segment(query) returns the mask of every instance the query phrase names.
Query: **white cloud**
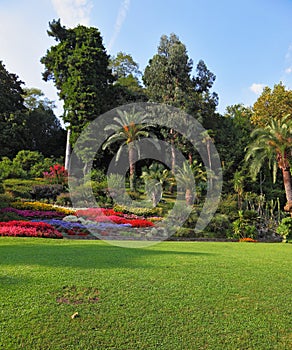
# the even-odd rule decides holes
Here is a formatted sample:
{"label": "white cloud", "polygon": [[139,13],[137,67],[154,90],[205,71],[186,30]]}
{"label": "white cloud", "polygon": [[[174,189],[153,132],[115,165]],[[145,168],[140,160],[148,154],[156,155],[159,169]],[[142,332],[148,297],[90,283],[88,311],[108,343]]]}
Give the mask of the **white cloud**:
{"label": "white cloud", "polygon": [[110,52],[121,30],[122,26],[123,23],[127,15],[127,13],[129,9],[130,4],[130,0],[123,0],[120,7],[117,17],[113,33],[108,46],[108,49]]}
{"label": "white cloud", "polygon": [[287,74],[291,74],[292,72],[292,66],[291,66],[287,68],[286,67],[285,72]]}
{"label": "white cloud", "polygon": [[61,18],[61,23],[67,25],[65,26],[74,27],[79,24],[87,26],[91,25],[90,24],[90,14],[93,6],[91,1],[85,0],[51,0],[54,8],[57,14]]}
{"label": "white cloud", "polygon": [[253,83],[249,88],[251,91],[257,95],[259,95],[262,91],[265,85],[260,83]]}

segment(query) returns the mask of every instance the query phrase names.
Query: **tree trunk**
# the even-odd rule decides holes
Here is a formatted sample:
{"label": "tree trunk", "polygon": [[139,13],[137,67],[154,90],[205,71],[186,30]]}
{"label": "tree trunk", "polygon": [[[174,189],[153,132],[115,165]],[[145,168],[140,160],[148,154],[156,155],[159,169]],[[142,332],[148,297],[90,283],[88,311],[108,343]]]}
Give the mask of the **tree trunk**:
{"label": "tree trunk", "polygon": [[190,189],[186,189],[185,197],[186,201],[186,204],[189,206],[193,205],[194,201],[194,198],[193,193]]}
{"label": "tree trunk", "polygon": [[193,159],[192,154],[193,153],[189,152],[188,157],[188,159],[190,166],[193,164]]}
{"label": "tree trunk", "polygon": [[69,169],[70,165],[71,149],[70,141],[71,131],[69,127],[67,130],[67,139],[66,144],[65,161],[65,168],[68,172],[69,173],[70,173]]}
{"label": "tree trunk", "polygon": [[213,182],[212,175],[213,177],[212,168],[212,164],[210,150],[210,142],[211,142],[209,138],[206,141],[207,152],[208,156],[208,160],[210,172],[210,180],[209,178],[210,190],[214,189],[213,188]]}
{"label": "tree trunk", "polygon": [[130,189],[131,191],[135,191],[136,190],[135,175],[135,150],[133,144],[129,143],[131,144],[128,144],[128,150],[129,164],[130,182]]}
{"label": "tree trunk", "polygon": [[173,175],[175,174],[176,162],[176,157],[174,141],[174,130],[172,129],[170,130],[171,140],[170,139],[171,147],[171,168]]}
{"label": "tree trunk", "polygon": [[287,203],[285,207],[284,206],[284,210],[291,213],[291,217],[292,215],[292,181],[290,170],[289,168],[282,168],[283,179],[286,197]]}
{"label": "tree trunk", "polygon": [[175,151],[174,140],[171,140],[171,166],[172,170],[171,168],[173,174],[175,174],[176,162],[176,156]]}

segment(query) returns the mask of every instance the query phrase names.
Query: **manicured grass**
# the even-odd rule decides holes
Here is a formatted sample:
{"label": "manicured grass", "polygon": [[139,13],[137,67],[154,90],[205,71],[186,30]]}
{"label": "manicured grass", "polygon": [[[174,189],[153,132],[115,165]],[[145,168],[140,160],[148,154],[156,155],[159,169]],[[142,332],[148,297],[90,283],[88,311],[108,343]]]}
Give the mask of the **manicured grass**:
{"label": "manicured grass", "polygon": [[[121,248],[98,241],[47,240],[38,238],[12,238],[2,237],[0,243],[0,349],[55,349],[102,349],[148,349],[174,350],[179,349],[193,350],[202,349],[251,349],[255,350],[288,349],[292,348],[291,296],[292,276],[291,271],[292,245],[278,244],[183,242],[165,242],[143,249]],[[77,311],[78,317],[70,318]]]}

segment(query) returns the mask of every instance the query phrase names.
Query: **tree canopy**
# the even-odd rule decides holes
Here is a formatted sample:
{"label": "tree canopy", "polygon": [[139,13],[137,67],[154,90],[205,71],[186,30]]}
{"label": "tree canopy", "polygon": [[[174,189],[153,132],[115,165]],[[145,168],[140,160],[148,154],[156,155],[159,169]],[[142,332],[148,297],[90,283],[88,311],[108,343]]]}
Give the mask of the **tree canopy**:
{"label": "tree canopy", "polygon": [[45,56],[41,58],[41,62],[46,67],[42,77],[46,81],[52,79],[58,91],[59,96],[64,102],[64,111],[63,119],[65,123],[69,123],[69,126],[72,131],[73,139],[75,139],[89,121],[93,120],[101,114],[108,110],[110,102],[110,94],[109,87],[112,83],[114,79],[109,68],[109,57],[106,52],[100,32],[97,28],[78,25],[77,27],[68,29],[61,25],[60,20],[56,21],[54,19],[49,25],[48,35],[54,38],[59,43],[51,47],[47,52]]}
{"label": "tree canopy", "polygon": [[0,60],[0,113],[1,115],[15,112],[23,109],[24,108],[22,95],[23,91],[21,86],[23,82],[19,80],[18,76],[16,74],[10,73],[6,70],[5,65]]}
{"label": "tree canopy", "polygon": [[253,106],[253,115],[251,119],[252,123],[260,127],[266,126],[270,123],[271,119],[279,120],[288,114],[292,115],[292,90],[287,89],[281,81],[279,84],[275,84],[272,90],[270,87],[265,87],[262,93]]}

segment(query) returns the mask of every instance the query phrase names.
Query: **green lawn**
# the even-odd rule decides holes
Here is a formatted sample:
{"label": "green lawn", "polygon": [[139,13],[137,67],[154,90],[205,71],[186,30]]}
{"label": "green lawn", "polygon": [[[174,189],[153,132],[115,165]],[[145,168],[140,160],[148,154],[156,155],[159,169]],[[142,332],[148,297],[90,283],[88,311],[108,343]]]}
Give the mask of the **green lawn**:
{"label": "green lawn", "polygon": [[[53,240],[26,238],[4,238],[0,242],[0,349],[51,350],[80,349],[118,349],[133,350],[138,349],[185,350],[210,349],[250,349],[255,350],[292,349],[292,307],[291,296],[292,276],[291,271],[292,245],[287,244],[180,242],[165,242],[143,249],[122,248],[97,241]],[[77,311],[80,317],[70,318]]]}

